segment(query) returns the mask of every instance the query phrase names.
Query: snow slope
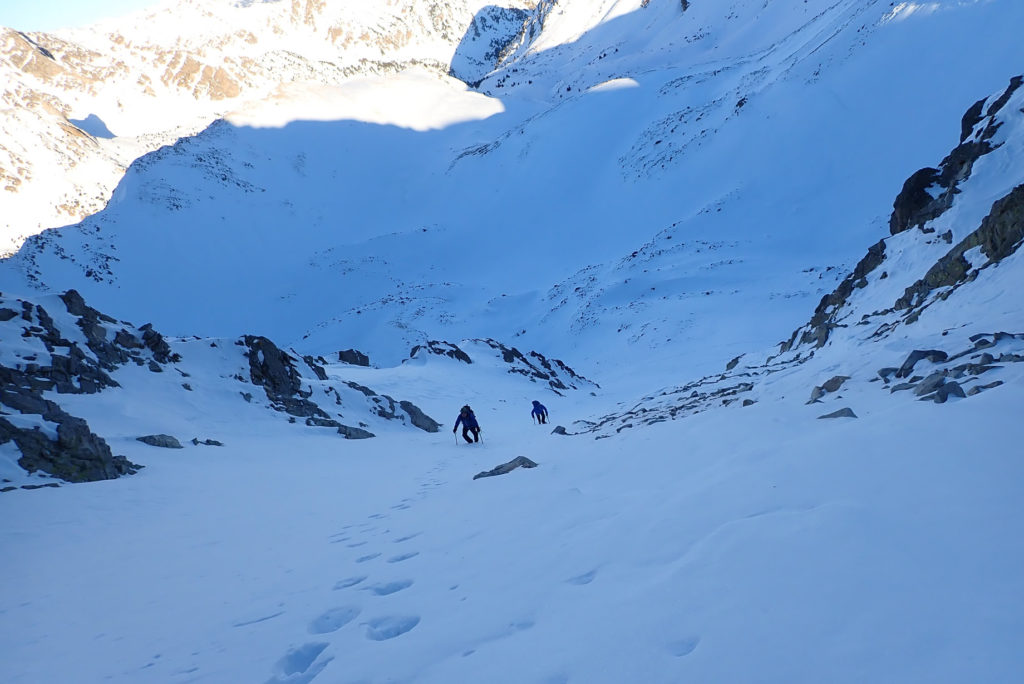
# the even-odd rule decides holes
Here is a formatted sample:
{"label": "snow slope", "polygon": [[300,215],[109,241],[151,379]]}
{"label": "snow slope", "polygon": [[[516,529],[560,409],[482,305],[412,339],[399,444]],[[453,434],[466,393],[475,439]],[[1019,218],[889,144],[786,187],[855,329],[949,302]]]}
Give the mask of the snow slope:
{"label": "snow slope", "polygon": [[[168,452],[117,439],[117,447],[147,469],[125,480],[2,495],[4,564],[0,618],[6,681],[516,682],[727,681],[1013,681],[1020,670],[1021,543],[1015,527],[1020,498],[1019,421],[1006,421],[1004,408],[1022,402],[1020,378],[995,392],[943,407],[908,400],[894,405],[865,384],[843,393],[858,407],[860,420],[822,421],[800,395],[743,409],[712,411],[607,440],[559,437],[528,423],[529,395],[486,373],[439,375],[428,366],[365,372],[383,392],[390,381],[431,413],[443,416],[468,399],[484,425],[483,445],[457,447],[447,433],[340,443],[329,435],[297,434],[285,422],[225,424],[222,450]],[[540,462],[539,468],[475,482],[470,477],[520,454]],[[83,401],[98,429],[116,435],[124,417]],[[573,399],[546,401],[556,422],[584,407]]]}
{"label": "snow slope", "polygon": [[[375,88],[402,102],[403,121],[430,119],[438,101],[475,113],[441,129],[382,125],[373,113],[337,110],[335,122],[269,117],[274,127],[217,123],[201,134],[150,155],[133,165],[106,210],[75,226],[34,238],[0,273],[4,290],[76,287],[98,306],[153,320],[169,332],[230,336],[257,329],[320,354],[351,345],[390,365],[423,340],[485,336],[514,341],[590,365],[639,354],[706,372],[738,353],[783,339],[869,243],[881,236],[891,197],[910,171],[949,148],[953,123],[971,101],[1006,84],[1020,48],[1012,27],[1019,23],[1020,3],[999,0],[983,3],[940,3],[931,12],[895,13],[887,3],[814,1],[789,10],[778,4],[695,5],[683,13],[677,3],[560,3],[547,13],[540,37],[479,87],[500,101],[485,105],[448,78],[432,77],[435,96],[425,97],[423,80],[411,91],[408,77],[386,77]],[[261,307],[235,307],[238,289],[225,283],[242,283]],[[306,90],[319,120],[327,96]],[[728,323],[698,324],[721,312]],[[306,107],[303,100],[290,100],[289,111]],[[259,121],[243,111],[237,122]]]}
{"label": "snow slope", "polygon": [[[41,314],[18,318],[17,294],[56,313],[67,301],[37,292],[74,286],[107,314],[154,322],[183,357],[158,374],[144,362],[110,371],[121,385],[93,394],[41,391],[143,470],[116,480],[70,485],[17,471],[12,444],[0,445],[6,479],[61,487],[0,492],[0,659],[11,682],[604,682],[1013,682],[1024,667],[1024,545],[1020,540],[1024,314],[1020,301],[1024,212],[1024,90],[1019,89],[1021,5],[1007,0],[907,3],[851,2],[689,2],[539,2],[516,37],[500,29],[499,69],[474,87],[427,70],[323,86],[292,85],[132,164],[107,209],[72,227],[45,232],[0,266],[3,377],[57,353],[144,329],[111,319],[105,333],[57,314],[65,339],[56,345]],[[377,437],[355,441],[271,408],[284,402],[254,391],[252,333],[276,338],[301,370],[298,385],[340,421],[356,415]],[[483,425],[482,444],[388,420],[362,388],[405,399],[445,422],[469,402]],[[135,437],[158,432],[212,438],[224,446],[150,447]],[[520,455],[540,465],[492,478],[472,478]],[[535,398],[549,406],[552,425],[535,426],[527,416]],[[367,368],[332,361],[349,346],[369,354]],[[3,421],[36,421],[5,403]]]}

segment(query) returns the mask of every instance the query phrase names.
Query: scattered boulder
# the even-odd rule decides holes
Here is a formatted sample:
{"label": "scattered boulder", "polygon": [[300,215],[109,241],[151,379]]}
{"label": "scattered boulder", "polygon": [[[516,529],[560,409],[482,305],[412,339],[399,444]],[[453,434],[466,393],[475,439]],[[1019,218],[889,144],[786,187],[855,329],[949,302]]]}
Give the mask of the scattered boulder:
{"label": "scattered boulder", "polygon": [[815,386],[812,390],[809,400],[805,403],[810,404],[819,402],[821,397],[825,395],[825,391],[823,387],[819,386]]}
{"label": "scattered boulder", "polygon": [[489,471],[485,471],[477,474],[472,478],[475,480],[480,478],[489,477],[506,474],[519,467],[528,468],[536,468],[538,464],[523,456],[519,456],[512,460],[496,467]]}
{"label": "scattered boulder", "polygon": [[890,376],[891,376],[898,372],[899,369],[895,367],[886,367],[878,370],[877,372],[879,377],[887,384],[890,380]]}
{"label": "scattered boulder", "polygon": [[947,361],[949,355],[945,352],[940,350],[914,350],[908,356],[895,375],[899,378],[905,378],[911,375],[917,362],[923,359],[927,360],[933,363],[941,363]]}
{"label": "scattered boulder", "polygon": [[933,398],[936,403],[945,403],[949,397],[965,398],[966,395],[961,385],[955,381],[951,381],[938,387]]}
{"label": "scattered boulder", "polygon": [[928,376],[914,388],[913,393],[917,396],[923,396],[929,394],[942,386],[945,382],[946,375],[943,371],[938,371]]}
{"label": "scattered boulder", "polygon": [[973,396],[983,391],[997,387],[1005,383],[1000,380],[994,382],[983,385],[979,385],[971,387],[967,392],[967,396]]}
{"label": "scattered boulder", "polygon": [[408,414],[413,425],[429,433],[434,433],[439,431],[441,424],[425,414],[423,411],[409,401],[399,401],[399,406]]}
{"label": "scattered boulder", "polygon": [[811,396],[807,404],[818,402],[826,393],[832,393],[837,391],[850,376],[834,376],[827,381],[821,386],[815,386],[812,390]]}
{"label": "scattered boulder", "polygon": [[817,419],[823,419],[842,418],[846,417],[851,418],[857,418],[856,414],[849,408],[847,407],[831,413],[820,416]]}
{"label": "scattered boulder", "polygon": [[193,438],[191,441],[193,445],[200,445],[217,446],[219,447],[224,446],[222,442],[216,440],[208,439],[204,440],[200,440],[197,438]]}
{"label": "scattered boulder", "polygon": [[830,393],[835,392],[839,389],[846,380],[850,379],[850,376],[834,376],[823,384],[822,387],[825,391]]}
{"label": "scattered boulder", "polygon": [[552,430],[551,434],[562,435],[566,435],[568,434],[565,427],[559,425]]}
{"label": "scattered boulder", "polygon": [[164,448],[179,449],[184,448],[175,437],[164,434],[156,434],[137,437],[136,440],[151,446]]}

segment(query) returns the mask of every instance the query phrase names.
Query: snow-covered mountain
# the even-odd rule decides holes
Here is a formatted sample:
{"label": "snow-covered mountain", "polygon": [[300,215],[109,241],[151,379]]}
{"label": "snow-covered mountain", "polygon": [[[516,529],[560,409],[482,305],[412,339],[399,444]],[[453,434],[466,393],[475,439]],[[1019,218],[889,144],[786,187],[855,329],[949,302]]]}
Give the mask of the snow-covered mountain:
{"label": "snow-covered mountain", "polygon": [[[191,0],[112,24],[110,29],[5,38],[18,99],[47,92],[49,124],[19,129],[23,163],[105,164],[118,187],[75,224],[56,229],[42,194],[19,208],[43,230],[0,264],[0,494],[1,544],[11,562],[0,565],[0,653],[11,681],[513,682],[715,682],[1014,681],[1021,670],[1024,544],[1020,541],[1024,318],[1024,161],[1024,4],[1014,1],[543,0],[535,2],[222,2]],[[30,75],[45,56],[66,67],[80,48],[92,65],[122,54],[117,86]],[[484,440],[470,445],[445,431],[461,405],[473,405]],[[58,169],[55,178],[97,189],[102,174]],[[534,400],[548,406],[552,424],[530,423]],[[9,116],[29,121],[43,109],[18,104]],[[239,91],[214,96],[221,72]]]}
{"label": "snow-covered mountain", "polygon": [[45,228],[74,223],[102,209],[128,166],[139,156],[197,131],[244,103],[262,100],[289,83],[337,84],[357,75],[397,73],[414,65],[445,74],[457,64],[461,69],[490,71],[499,56],[494,45],[476,40],[477,23],[491,29],[495,21],[504,21],[511,40],[529,17],[531,3],[515,0],[499,11],[476,0],[380,2],[365,0],[331,3],[302,1],[252,2],[191,0],[165,3],[121,20],[104,21],[90,27],[51,34],[22,32],[0,26],[0,75],[5,83],[0,130],[0,176],[5,190],[0,208],[4,223],[0,250],[10,254],[27,237]]}

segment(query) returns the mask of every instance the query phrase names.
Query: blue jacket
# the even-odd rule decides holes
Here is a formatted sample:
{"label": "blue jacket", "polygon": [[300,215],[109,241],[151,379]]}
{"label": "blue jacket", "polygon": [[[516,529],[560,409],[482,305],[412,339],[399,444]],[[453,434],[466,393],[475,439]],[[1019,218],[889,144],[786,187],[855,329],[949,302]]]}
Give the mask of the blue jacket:
{"label": "blue jacket", "polygon": [[547,415],[547,409],[539,401],[533,400],[533,409],[530,415],[534,415],[538,416],[543,415]]}
{"label": "blue jacket", "polygon": [[478,428],[479,426],[474,413],[471,411],[466,415],[460,412],[455,423],[456,430],[461,423],[467,428]]}

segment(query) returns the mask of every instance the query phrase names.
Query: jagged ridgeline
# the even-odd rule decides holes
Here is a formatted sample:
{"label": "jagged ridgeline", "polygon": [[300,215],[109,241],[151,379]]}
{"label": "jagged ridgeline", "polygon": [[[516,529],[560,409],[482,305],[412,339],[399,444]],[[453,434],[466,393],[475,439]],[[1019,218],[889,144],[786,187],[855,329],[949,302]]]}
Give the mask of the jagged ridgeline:
{"label": "jagged ridgeline", "polygon": [[[1024,177],[1015,161],[1024,145],[1024,76],[1017,76],[1002,90],[973,104],[962,118],[960,142],[939,165],[913,172],[897,195],[890,220],[890,236],[877,242],[834,291],[824,296],[807,324],[798,329],[761,363],[751,354],[734,358],[723,372],[644,397],[628,410],[577,423],[576,430],[603,438],[630,428],[682,417],[717,407],[753,405],[760,400],[780,398],[771,377],[816,359],[824,367],[848,366],[846,374],[826,376],[822,383],[808,388],[808,404],[835,403],[842,387],[873,382],[896,400],[906,397],[942,404],[953,398],[967,399],[1021,377],[1019,363],[1024,362],[1024,331],[999,329],[1019,322],[1010,308],[991,307],[990,303],[1006,296],[1018,301],[1024,270],[1019,247],[1024,243]],[[844,406],[819,418],[857,418],[854,409]]]}
{"label": "jagged ridgeline", "polygon": [[[139,467],[123,456],[114,455],[107,441],[90,428],[89,423],[60,406],[68,396],[122,391],[125,401],[152,401],[154,390],[164,398],[186,397],[188,393],[225,393],[255,407],[257,418],[286,420],[314,429],[331,429],[348,440],[374,437],[373,426],[397,423],[414,430],[436,432],[440,425],[409,401],[398,400],[356,383],[329,377],[324,359],[287,353],[265,337],[247,336],[234,340],[193,338],[168,340],[149,324],[138,326],[114,318],[91,308],[75,290],[31,300],[0,296],[0,449],[16,449],[16,462],[28,473],[44,473],[67,483],[111,479],[136,472]],[[139,436],[147,445],[180,447],[179,439],[164,434]],[[131,368],[152,374],[156,382],[142,384]],[[221,445],[219,439],[193,437],[192,445]],[[0,488],[13,488],[9,481]],[[131,418],[124,419],[131,430]]]}

